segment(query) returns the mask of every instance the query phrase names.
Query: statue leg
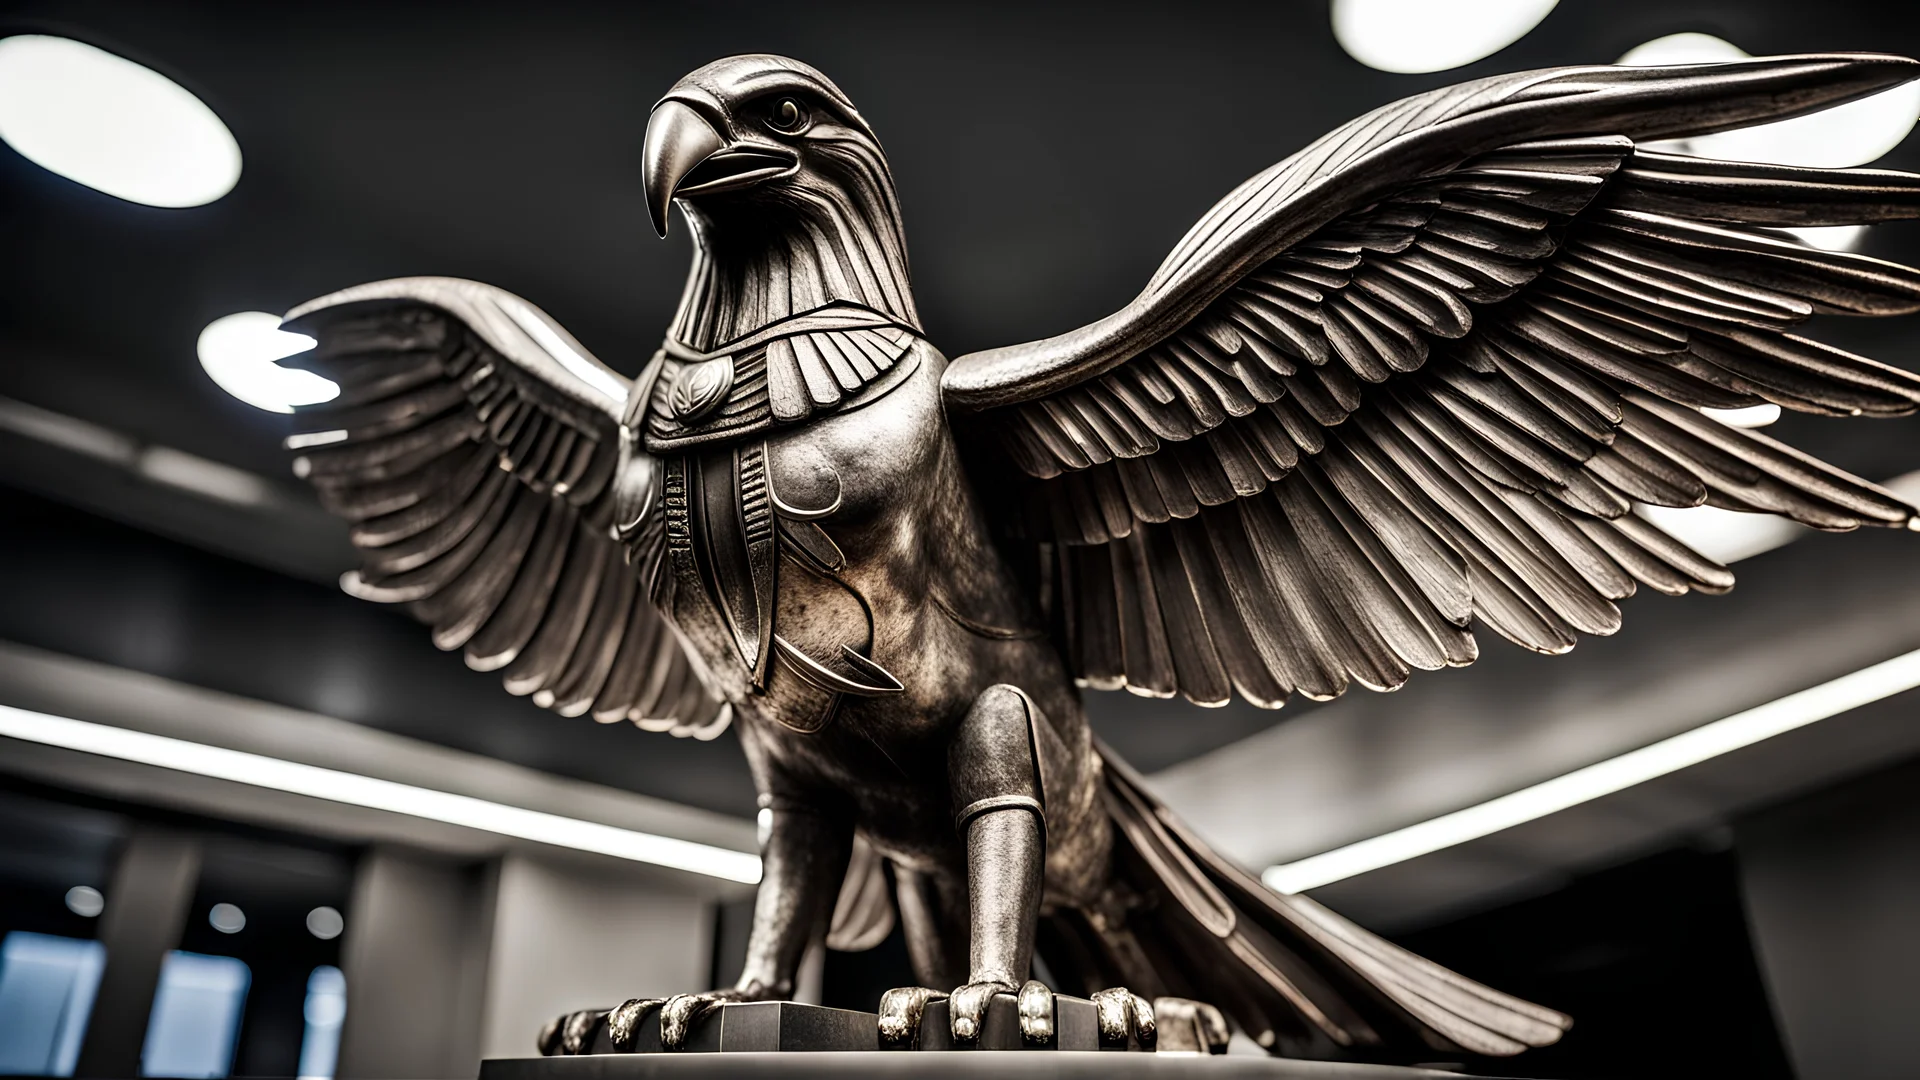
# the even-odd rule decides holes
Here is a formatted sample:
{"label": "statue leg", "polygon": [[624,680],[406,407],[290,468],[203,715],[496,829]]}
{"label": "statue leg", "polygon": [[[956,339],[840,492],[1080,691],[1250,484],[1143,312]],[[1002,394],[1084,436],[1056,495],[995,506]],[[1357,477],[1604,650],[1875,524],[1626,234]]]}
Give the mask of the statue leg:
{"label": "statue leg", "polygon": [[758,889],[745,966],[735,987],[662,998],[632,999],[612,1010],[586,1010],[559,1017],[544,1029],[537,1040],[542,1055],[586,1053],[603,1025],[617,1049],[629,1049],[640,1023],[658,1009],[663,1050],[683,1049],[693,1024],[712,1009],[729,1002],[776,1000],[790,998],[801,956],[816,932],[823,929],[850,857],[854,829],[843,817],[791,799],[762,797],[772,820],[762,847],[763,877]]}
{"label": "statue leg", "polygon": [[894,872],[896,902],[914,979],[926,986],[954,986],[964,981],[967,971],[965,931],[967,903],[963,883],[941,881],[930,875],[895,863]]}
{"label": "statue leg", "polygon": [[[1053,1038],[1053,991],[1029,977],[1044,875],[1047,835],[1045,792],[1034,742],[1036,725],[1043,721],[1030,698],[1013,686],[996,685],[982,692],[957,730],[948,751],[950,797],[956,826],[966,841],[969,900],[968,982],[946,994],[922,986],[889,991],[880,1005],[882,1043],[894,1047],[911,1046],[927,1002],[948,998],[952,1040],[962,1045],[978,1039],[986,1009],[996,993],[1017,994],[1022,1034],[1030,1042],[1043,1043]],[[1118,1038],[1153,1039],[1152,1009],[1145,1001],[1121,989],[1096,996],[1101,1006],[1103,1032],[1118,1022]]]}

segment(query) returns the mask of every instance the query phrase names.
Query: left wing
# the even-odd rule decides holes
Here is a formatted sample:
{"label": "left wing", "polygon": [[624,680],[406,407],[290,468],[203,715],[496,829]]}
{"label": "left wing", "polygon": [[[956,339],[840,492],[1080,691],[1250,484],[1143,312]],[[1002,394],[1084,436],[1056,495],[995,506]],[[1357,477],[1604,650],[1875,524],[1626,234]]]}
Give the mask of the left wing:
{"label": "left wing", "polygon": [[323,506],[347,520],[364,565],[341,579],[346,591],[363,599],[406,604],[444,650],[460,649],[474,670],[499,671],[506,689],[560,713],[710,739],[724,730],[732,716],[649,596],[613,532],[618,510],[645,505],[654,479],[649,458],[621,448],[630,383],[594,358],[545,313],[506,291],[476,282],[428,277],[371,282],[317,299],[291,311],[284,325],[318,338],[315,349],[287,360],[340,383],[338,398],[296,411],[295,471],[316,486]]}
{"label": "left wing", "polygon": [[1772,512],[1821,529],[1912,525],[1916,511],[1889,493],[1763,436],[1721,424],[1699,410],[1763,404],[1831,415],[1902,415],[1920,406],[1920,378],[1789,333],[1814,314],[1888,315],[1920,310],[1920,273],[1863,256],[1814,250],[1770,229],[1920,217],[1920,177],[1872,170],[1823,171],[1718,162],[1639,151],[1633,141],[1698,134],[1812,111],[1920,76],[1920,63],[1893,57],[1840,54],[1682,68],[1563,68],[1479,80],[1407,99],[1363,116],[1242,185],[1196,224],[1135,301],[1109,318],[1053,339],[959,357],[944,376],[946,398],[1029,479],[1025,496],[999,506],[1008,529],[1039,545],[1066,654],[1086,684],[1222,705],[1235,689],[1255,704],[1278,707],[1293,692],[1332,698],[1352,683],[1391,690],[1417,670],[1474,660],[1473,618],[1523,646],[1550,653],[1619,627],[1617,601],[1642,584],[1669,593],[1727,590],[1733,576],[1633,513],[1634,502]]}

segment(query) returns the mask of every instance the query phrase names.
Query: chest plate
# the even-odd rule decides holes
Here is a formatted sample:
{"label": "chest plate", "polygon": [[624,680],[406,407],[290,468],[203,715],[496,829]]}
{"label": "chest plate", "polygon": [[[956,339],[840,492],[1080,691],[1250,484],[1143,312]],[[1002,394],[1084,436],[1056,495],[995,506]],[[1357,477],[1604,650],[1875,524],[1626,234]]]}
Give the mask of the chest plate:
{"label": "chest plate", "polygon": [[874,617],[864,598],[841,577],[847,558],[821,525],[841,510],[840,476],[830,467],[794,490],[784,490],[769,456],[787,451],[803,423],[862,408],[882,398],[912,375],[921,360],[914,333],[862,309],[839,305],[775,325],[714,353],[696,354],[672,346],[662,352],[642,412],[630,406],[629,431],[643,432],[645,450],[657,460],[657,493],[649,514],[621,531],[634,562],[647,570],[655,600],[708,665],[717,685],[736,698],[757,698],[764,713],[807,732],[826,725],[842,697],[898,694],[900,682],[871,659]]}
{"label": "chest plate", "polygon": [[656,454],[738,440],[782,426],[857,407],[883,394],[913,373],[908,358],[918,333],[911,327],[853,304],[838,303],[774,323],[707,353],[696,352],[670,341],[665,347],[649,394],[636,394],[629,406],[629,423],[644,409],[643,437],[647,450]]}

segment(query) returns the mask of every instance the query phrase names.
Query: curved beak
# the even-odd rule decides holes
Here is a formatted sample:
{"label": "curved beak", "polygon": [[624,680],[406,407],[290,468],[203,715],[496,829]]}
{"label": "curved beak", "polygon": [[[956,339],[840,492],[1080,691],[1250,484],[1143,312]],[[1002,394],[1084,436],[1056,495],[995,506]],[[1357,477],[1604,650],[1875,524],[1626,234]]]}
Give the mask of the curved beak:
{"label": "curved beak", "polygon": [[669,98],[655,107],[646,130],[643,159],[643,181],[652,223],[659,237],[667,236],[669,212],[673,199],[744,188],[793,171],[799,163],[796,153],[776,144],[758,145],[729,144],[708,120],[688,104]]}
{"label": "curved beak", "polygon": [[669,99],[661,102],[653,111],[646,129],[643,162],[643,179],[651,220],[658,236],[667,236],[669,207],[681,181],[696,165],[726,145],[719,134],[703,117],[683,103]]}

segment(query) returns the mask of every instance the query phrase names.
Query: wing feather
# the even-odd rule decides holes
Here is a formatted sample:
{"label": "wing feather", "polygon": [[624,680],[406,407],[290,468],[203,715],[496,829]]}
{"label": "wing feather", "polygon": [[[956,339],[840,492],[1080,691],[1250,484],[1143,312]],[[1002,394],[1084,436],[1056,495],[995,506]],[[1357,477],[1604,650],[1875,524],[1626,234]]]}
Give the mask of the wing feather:
{"label": "wing feather", "polygon": [[620,465],[620,422],[630,388],[627,380],[602,366],[545,315],[510,294],[477,283],[427,278],[372,283],[316,300],[290,313],[288,325],[318,337],[318,347],[293,361],[341,384],[337,399],[299,410],[290,447],[300,450],[295,470],[315,484],[323,504],[350,522],[363,567],[342,580],[349,592],[371,600],[406,603],[442,649],[460,649],[475,670],[501,671],[505,688],[569,716],[592,710],[599,719],[667,720],[673,732],[711,738],[730,715],[706,689],[673,634],[645,600],[610,531],[613,476]]}
{"label": "wing feather", "polygon": [[1032,519],[1062,567],[1059,603],[1087,682],[1218,704],[1232,688],[1267,706],[1296,691],[1325,698],[1353,683],[1392,689],[1415,671],[1471,662],[1473,618],[1525,647],[1551,653],[1619,627],[1618,601],[1643,584],[1660,592],[1725,591],[1732,576],[1640,517],[1639,503],[1775,513],[1820,529],[1911,525],[1916,511],[1889,493],[1760,434],[1723,425],[1700,410],[1766,404],[1821,415],[1903,416],[1920,407],[1920,378],[1794,333],[1814,315],[1895,315],[1920,311],[1920,271],[1860,255],[1814,249],[1770,229],[1920,218],[1920,177],[1879,170],[1815,170],[1703,160],[1637,149],[1634,140],[1719,129],[1806,111],[1913,77],[1912,61],[1840,56],[1778,59],[1723,69],[1566,69],[1509,76],[1442,90],[1377,110],[1250,181],[1202,218],[1132,305],[1101,323],[1046,341],[959,358],[945,377],[949,401],[992,419],[1046,511]]}

